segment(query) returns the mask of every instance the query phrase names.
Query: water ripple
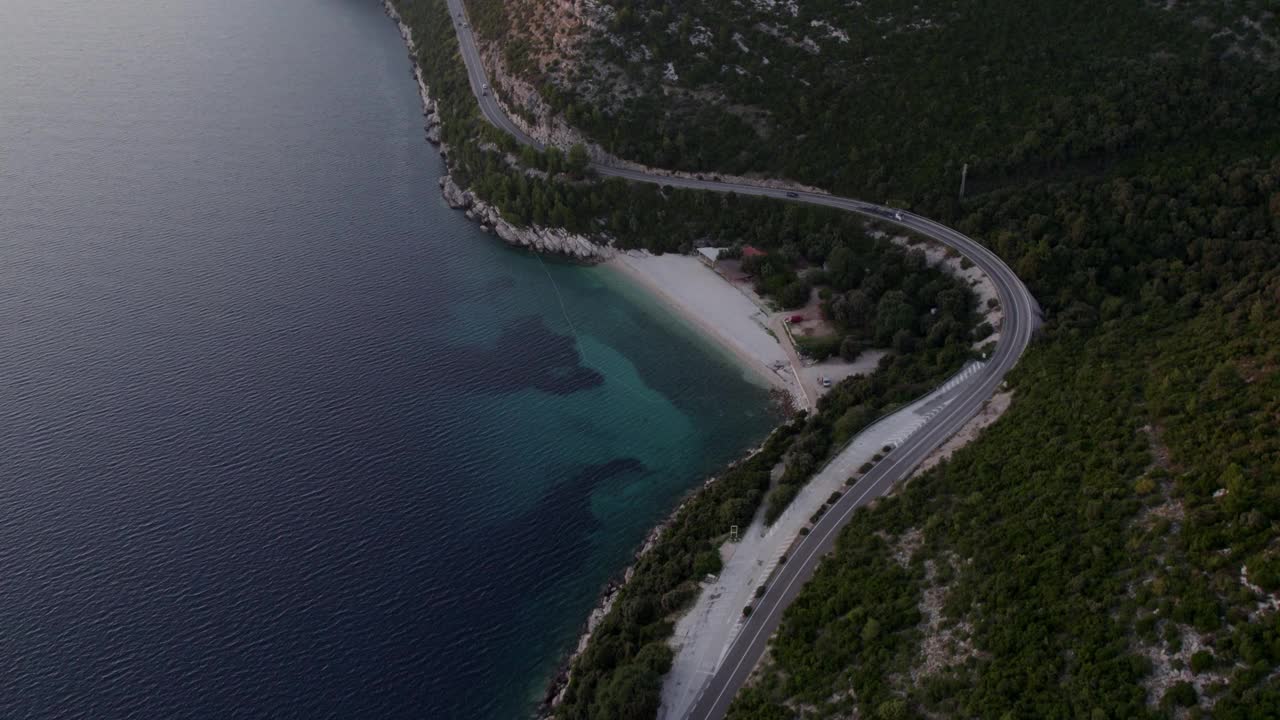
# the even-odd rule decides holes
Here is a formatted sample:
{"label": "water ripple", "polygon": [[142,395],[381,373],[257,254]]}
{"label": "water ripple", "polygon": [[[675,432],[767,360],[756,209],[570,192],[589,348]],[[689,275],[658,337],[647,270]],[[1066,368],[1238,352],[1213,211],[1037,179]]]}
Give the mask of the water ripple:
{"label": "water ripple", "polygon": [[[421,116],[397,34],[375,3],[230,0],[41,3],[21,0],[0,13],[0,157],[0,575],[0,718],[509,718],[520,714],[576,631],[599,587],[678,495],[768,426],[761,394],[651,309],[618,297],[589,272],[507,249],[443,206],[437,194],[440,161],[421,140]],[[563,291],[581,337],[566,327],[547,273]]]}

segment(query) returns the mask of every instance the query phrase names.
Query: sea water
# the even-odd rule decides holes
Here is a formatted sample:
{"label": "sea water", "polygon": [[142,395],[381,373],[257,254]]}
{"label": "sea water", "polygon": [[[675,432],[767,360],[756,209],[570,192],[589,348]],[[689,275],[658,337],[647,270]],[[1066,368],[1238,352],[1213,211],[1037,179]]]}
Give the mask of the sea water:
{"label": "sea water", "polygon": [[399,34],[374,0],[131,0],[127,2],[7,0],[0,10],[0,718],[513,718],[525,715],[608,579],[685,492],[762,437],[772,423],[764,391],[654,304],[618,289],[609,275],[507,248],[441,203],[436,182],[443,165],[423,139],[419,102]]}

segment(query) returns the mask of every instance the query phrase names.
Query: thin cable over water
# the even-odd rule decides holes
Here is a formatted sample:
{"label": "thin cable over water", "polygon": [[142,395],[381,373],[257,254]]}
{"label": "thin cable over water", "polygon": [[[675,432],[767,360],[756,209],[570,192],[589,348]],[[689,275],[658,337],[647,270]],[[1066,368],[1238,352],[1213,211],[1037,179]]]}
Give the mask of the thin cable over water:
{"label": "thin cable over water", "polygon": [[[556,295],[563,316],[573,335],[584,365],[591,366],[587,357],[586,346],[582,341],[578,332],[567,311],[567,307],[557,283],[547,267],[540,253],[534,252]],[[620,377],[611,378],[620,386],[636,397],[649,401],[653,399],[651,393],[646,393],[642,389],[634,387],[631,383]]]}

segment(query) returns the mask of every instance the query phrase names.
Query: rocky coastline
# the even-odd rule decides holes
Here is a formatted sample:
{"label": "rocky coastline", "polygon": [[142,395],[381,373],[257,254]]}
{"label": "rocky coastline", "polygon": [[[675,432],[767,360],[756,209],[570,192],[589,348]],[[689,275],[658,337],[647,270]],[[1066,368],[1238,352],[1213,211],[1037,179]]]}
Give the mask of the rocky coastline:
{"label": "rocky coastline", "polygon": [[595,630],[612,609],[621,591],[632,577],[636,563],[653,548],[674,519],[677,512],[683,507],[683,503],[659,525],[650,531],[641,547],[634,554],[631,563],[619,574],[605,584],[595,605],[588,617],[574,649],[561,660],[555,673],[550,679],[542,700],[536,710],[536,720],[550,720],[561,703],[569,685],[573,662],[586,650]]}
{"label": "rocky coastline", "polygon": [[579,260],[603,260],[615,254],[610,246],[595,243],[584,236],[567,232],[563,229],[532,226],[522,228],[513,225],[503,218],[500,209],[476,197],[469,191],[458,187],[451,175],[444,175],[439,180],[443,198],[451,208],[464,210],[467,217],[479,223],[481,230],[494,233],[511,245],[526,247],[539,252],[567,255]]}
{"label": "rocky coastline", "polygon": [[[477,197],[469,190],[458,186],[449,173],[439,179],[442,195],[451,208],[464,210],[468,218],[478,222],[483,231],[492,232],[508,244],[540,252],[564,255],[582,261],[600,261],[612,256],[614,252],[610,245],[595,242],[584,236],[567,232],[563,229],[537,226],[519,227],[504,219],[500,209]],[[385,13],[396,23],[407,49],[422,102],[426,137],[427,141],[438,147],[447,169],[449,165],[449,148],[442,140],[442,125],[437,104],[432,98],[416,56],[416,46],[412,29],[405,23],[391,0],[383,0]]]}

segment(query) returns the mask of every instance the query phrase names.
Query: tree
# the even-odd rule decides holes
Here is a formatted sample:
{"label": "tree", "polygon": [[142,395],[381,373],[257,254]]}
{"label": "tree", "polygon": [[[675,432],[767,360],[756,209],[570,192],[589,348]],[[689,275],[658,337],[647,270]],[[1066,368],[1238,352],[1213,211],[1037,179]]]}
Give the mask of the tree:
{"label": "tree", "polygon": [[909,717],[907,707],[905,701],[900,698],[884,701],[876,708],[876,716],[877,720],[905,720]]}
{"label": "tree", "polygon": [[866,327],[871,321],[875,307],[867,292],[860,290],[854,290],[844,295],[848,306],[849,325],[859,327]]}
{"label": "tree", "polygon": [[555,146],[551,146],[545,152],[547,172],[553,175],[557,174],[563,171],[564,159],[564,152]]}
{"label": "tree", "polygon": [[569,150],[567,161],[567,168],[568,172],[576,177],[580,177],[584,175],[590,163],[590,157],[586,147],[581,143],[575,143]]}
{"label": "tree", "polygon": [[609,680],[606,686],[599,691],[596,701],[592,708],[591,717],[600,720],[652,720],[657,714],[660,705],[661,693],[661,677],[649,668],[636,664],[628,664],[621,667]]}
{"label": "tree", "polygon": [[881,624],[874,618],[869,618],[864,625],[861,634],[862,641],[865,645],[870,644],[876,640],[879,636],[881,631]]}
{"label": "tree", "polygon": [[900,354],[906,354],[911,352],[915,346],[915,338],[911,331],[903,329],[894,333],[892,341],[892,346],[895,351]]}
{"label": "tree", "polygon": [[526,167],[531,168],[540,169],[540,156],[532,146],[526,145],[521,147],[520,156],[520,163]]}
{"label": "tree", "polygon": [[1216,366],[1208,377],[1207,385],[1208,395],[1215,399],[1230,399],[1244,384],[1234,364],[1230,362],[1223,362]]}
{"label": "tree", "polygon": [[878,304],[876,314],[875,333],[877,343],[885,344],[890,343],[898,332],[905,331],[909,333],[914,330],[916,315],[914,309],[908,302],[905,293],[899,290],[892,290],[885,293]]}
{"label": "tree", "polygon": [[970,309],[970,295],[960,288],[956,287],[948,287],[937,294],[935,303],[938,309],[939,313],[946,314],[958,319],[964,318]]}
{"label": "tree", "polygon": [[1205,650],[1200,650],[1193,654],[1190,659],[1190,667],[1193,673],[1198,674],[1212,667],[1214,660],[1212,652]]}
{"label": "tree", "polygon": [[841,246],[833,249],[827,258],[826,269],[829,280],[836,290],[845,291],[855,286],[856,280],[860,276],[862,269],[856,262],[856,257],[847,247]]}
{"label": "tree", "polygon": [[1189,682],[1183,681],[1175,684],[1167,690],[1162,699],[1162,703],[1167,707],[1175,708],[1180,707],[1189,707],[1197,703],[1197,693],[1194,686]]}
{"label": "tree", "polygon": [[732,498],[722,503],[719,510],[720,524],[726,528],[734,524],[742,524],[750,521],[750,516],[754,509],[754,504],[744,498]]}
{"label": "tree", "polygon": [[847,336],[842,341],[840,347],[840,354],[843,359],[852,363],[862,353],[862,345],[851,336]]}
{"label": "tree", "polygon": [[695,559],[694,566],[694,571],[696,576],[701,577],[710,574],[716,574],[722,569],[722,561],[718,552],[714,550],[707,550],[698,554]]}
{"label": "tree", "polygon": [[809,296],[809,286],[804,280],[795,280],[783,287],[777,298],[779,303],[786,308],[797,308],[802,307],[808,302]]}

